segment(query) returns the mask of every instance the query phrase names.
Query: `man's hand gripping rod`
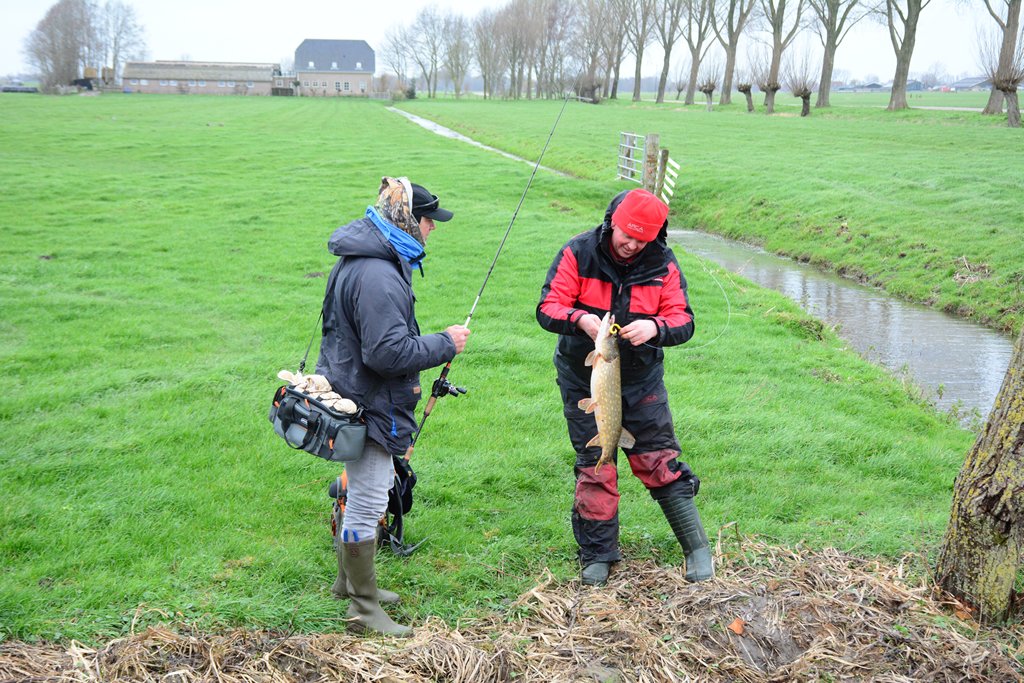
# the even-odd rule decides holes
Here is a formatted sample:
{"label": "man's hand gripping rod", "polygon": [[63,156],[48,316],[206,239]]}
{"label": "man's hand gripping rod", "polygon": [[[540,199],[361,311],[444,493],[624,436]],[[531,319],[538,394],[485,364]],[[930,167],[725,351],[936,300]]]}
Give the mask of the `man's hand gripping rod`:
{"label": "man's hand gripping rod", "polygon": [[[538,170],[557,126],[560,120],[572,93],[575,92],[576,80],[563,101],[560,111],[553,124],[543,148],[534,166],[533,170],[493,259],[491,264],[465,322],[464,327],[469,328],[473,315],[508,237]],[[438,398],[447,395],[458,396],[467,392],[466,388],[456,386],[451,384],[447,378],[452,362],[448,361],[444,366],[438,378],[433,383],[430,397],[425,405],[423,415],[412,441],[405,454],[404,459],[409,460],[413,452],[418,438]]]}

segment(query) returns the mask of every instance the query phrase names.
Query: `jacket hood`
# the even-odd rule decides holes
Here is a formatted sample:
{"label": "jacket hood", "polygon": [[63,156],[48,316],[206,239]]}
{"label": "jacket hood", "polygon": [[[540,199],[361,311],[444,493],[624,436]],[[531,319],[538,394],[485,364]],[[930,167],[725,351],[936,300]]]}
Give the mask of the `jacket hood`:
{"label": "jacket hood", "polygon": [[364,217],[351,222],[336,229],[329,238],[328,249],[334,256],[357,256],[378,258],[391,261],[402,261],[395,249],[370,219]]}

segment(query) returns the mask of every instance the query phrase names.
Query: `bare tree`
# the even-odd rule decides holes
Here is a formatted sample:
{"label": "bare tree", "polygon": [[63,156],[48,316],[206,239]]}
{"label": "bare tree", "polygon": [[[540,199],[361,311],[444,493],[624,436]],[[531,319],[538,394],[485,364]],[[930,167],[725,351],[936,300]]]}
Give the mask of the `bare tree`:
{"label": "bare tree", "polygon": [[922,74],[920,79],[922,84],[925,88],[932,88],[944,83],[948,83],[950,79],[949,75],[944,65],[938,61],[929,66],[926,72]]}
{"label": "bare tree", "polygon": [[625,56],[626,44],[626,32],[620,28],[626,26],[632,14],[632,0],[607,0],[608,13],[606,17],[608,24],[603,31],[604,37],[603,46],[607,68],[605,79],[604,91],[609,93],[609,99],[617,99],[617,95],[621,64]]}
{"label": "bare tree", "polygon": [[412,42],[413,38],[408,28],[400,25],[389,28],[385,34],[381,50],[381,60],[396,76],[399,88],[405,89],[408,83],[409,69],[408,47]]}
{"label": "bare tree", "polygon": [[940,551],[936,572],[941,587],[978,608],[980,620],[990,622],[999,621],[1007,617],[1013,604],[1015,581],[1019,574],[1024,556],[1024,454],[1024,333],[1017,340],[1008,369],[985,427],[978,437],[955,481],[950,519]]}
{"label": "bare tree", "polygon": [[813,93],[814,82],[819,77],[812,65],[812,59],[809,53],[804,52],[803,57],[790,59],[786,69],[786,86],[794,96],[802,99],[801,118],[810,115],[810,98]]}
{"label": "bare tree", "polygon": [[719,105],[730,104],[737,49],[739,40],[756,5],[756,0],[716,0],[716,11],[712,13],[712,26],[718,40],[725,50],[726,59],[721,92],[719,101]]}
{"label": "bare tree", "polygon": [[774,109],[767,109],[769,102],[773,104],[775,93],[782,87],[777,75],[773,78],[771,72],[771,52],[767,47],[752,52],[749,61],[753,81],[761,92],[765,94],[765,104],[767,113],[773,113]]}
{"label": "bare tree", "polygon": [[807,0],[816,17],[816,29],[824,49],[819,86],[815,107],[828,107],[836,51],[850,30],[868,14],[860,0]]}
{"label": "bare tree", "polygon": [[117,0],[109,0],[104,7],[102,26],[104,47],[106,55],[105,64],[112,67],[115,81],[120,79],[120,75],[125,61],[133,55],[145,50],[144,28],[138,23],[134,7]]}
{"label": "bare tree", "polygon": [[658,85],[656,102],[663,103],[670,69],[672,49],[680,34],[682,17],[688,0],[658,0],[657,3],[655,27],[658,39],[663,48],[663,63]]}
{"label": "bare tree", "polygon": [[757,83],[766,94],[765,104],[768,115],[774,113],[775,94],[780,88],[780,74],[783,52],[792,43],[802,26],[802,18],[806,0],[760,0],[764,19],[772,36],[771,53],[764,82]]}
{"label": "bare tree", "polygon": [[48,10],[44,17],[26,39],[24,49],[27,60],[39,73],[44,89],[52,89],[59,85],[65,85],[82,76],[85,66],[98,66],[95,60],[98,41],[95,5],[88,0],[61,0]]}
{"label": "bare tree", "polygon": [[498,20],[496,11],[489,9],[484,9],[473,19],[474,53],[483,83],[484,99],[492,98],[502,90],[503,82],[503,65],[501,55],[501,42],[496,38]]}
{"label": "bare tree", "polygon": [[472,54],[469,22],[460,13],[448,12],[442,20],[443,30],[443,64],[452,82],[455,97],[459,99],[471,61]]}
{"label": "bare tree", "polygon": [[1001,36],[991,33],[979,36],[979,59],[986,73],[1007,104],[1007,114],[1008,126],[1016,128],[1021,127],[1021,120],[1018,96],[1018,88],[1024,76],[1024,39],[1016,41],[1014,52],[1008,64],[1003,60],[1002,47],[1005,43]]}
{"label": "bare tree", "polygon": [[674,74],[674,88],[676,92],[675,100],[679,100],[682,94],[686,89],[689,83],[689,78],[690,64],[688,59],[684,59],[677,63]]}
{"label": "bare tree", "polygon": [[712,45],[712,41],[707,40],[712,30],[713,0],[688,0],[687,5],[688,10],[682,33],[689,50],[691,68],[685,103],[689,105],[694,103],[694,96],[701,63]]}
{"label": "bare tree", "polygon": [[601,82],[598,77],[599,71],[603,69],[602,37],[606,32],[606,17],[608,13],[608,4],[602,0],[581,0],[575,20],[575,25],[571,33],[571,50],[581,65],[581,73],[577,86],[577,95],[596,104],[600,99],[598,92],[601,88]]}
{"label": "bare tree", "polygon": [[916,40],[917,26],[921,11],[930,4],[931,0],[886,0],[885,9],[890,38],[897,59],[889,103],[887,109],[893,111],[908,108],[906,97],[906,89],[910,65]]}
{"label": "bare tree", "polygon": [[736,89],[745,96],[747,107],[747,112],[751,114],[754,110],[754,107],[752,97],[752,78],[747,72],[738,72],[736,75]]}
{"label": "bare tree", "polygon": [[570,55],[570,36],[573,25],[573,6],[569,0],[540,0],[538,8],[538,17],[540,21],[540,33],[537,53],[539,61],[536,66],[536,96],[552,97],[559,96],[566,86],[567,63]]}
{"label": "bare tree", "polygon": [[444,59],[443,50],[443,20],[435,5],[431,5],[421,9],[414,20],[407,37],[411,38],[410,44],[413,59],[419,67],[427,89],[428,97],[432,98],[436,97],[439,74],[439,69]]}
{"label": "bare tree", "polygon": [[637,103],[641,99],[642,61],[645,48],[651,40],[655,23],[655,14],[657,7],[656,0],[636,0],[632,4],[632,11],[626,24],[625,29],[626,37],[635,57],[635,73],[634,88],[632,100]]}
{"label": "bare tree", "polygon": [[710,113],[713,109],[713,94],[719,83],[722,77],[722,66],[716,61],[709,64],[702,65],[698,79],[698,84],[697,89],[705,95],[706,99],[706,110]]}
{"label": "bare tree", "polygon": [[[1020,30],[1020,17],[1022,0],[984,0],[988,12],[996,22],[1001,32],[1001,45],[998,53],[997,70],[1001,69],[1005,75],[1009,75],[1018,43],[1018,34]],[[1003,91],[997,88],[994,79],[988,102],[982,114],[1001,114],[1004,96]],[[988,70],[988,62],[983,64]],[[1005,16],[1002,9],[1005,8]]]}

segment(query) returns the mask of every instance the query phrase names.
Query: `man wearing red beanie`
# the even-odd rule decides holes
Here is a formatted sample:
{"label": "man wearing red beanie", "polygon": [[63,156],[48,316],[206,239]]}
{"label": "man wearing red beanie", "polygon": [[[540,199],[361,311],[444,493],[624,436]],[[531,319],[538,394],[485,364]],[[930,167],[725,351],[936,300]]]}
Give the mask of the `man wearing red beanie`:
{"label": "man wearing red beanie", "polygon": [[693,312],[687,298],[686,281],[666,241],[668,206],[647,190],[637,189],[616,195],[606,210],[604,222],[593,230],[575,236],[560,250],[547,274],[535,315],[543,328],[559,335],[554,361],[570,438],[576,454],[575,469],[576,483],[572,516],[573,533],[578,542],[583,584],[602,585],[607,582],[611,564],[622,559],[619,546],[617,463],[613,461],[594,471],[602,448],[587,445],[598,431],[594,415],[579,408],[579,400],[590,397],[591,366],[585,365],[603,316],[610,311],[621,328],[618,333],[621,367],[623,428],[636,437],[634,447],[624,449],[631,470],[658,501],[685,554],[687,581],[704,581],[714,576],[709,544],[693,499],[701,483],[687,464],[679,460],[680,447],[676,438],[664,383],[663,348],[688,342],[694,331]]}

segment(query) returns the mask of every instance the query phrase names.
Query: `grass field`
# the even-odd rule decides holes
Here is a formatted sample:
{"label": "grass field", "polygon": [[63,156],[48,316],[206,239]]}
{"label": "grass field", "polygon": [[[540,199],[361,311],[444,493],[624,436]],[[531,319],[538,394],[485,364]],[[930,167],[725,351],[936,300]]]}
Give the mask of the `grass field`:
{"label": "grass field", "polygon": [[[431,332],[465,319],[529,175],[530,167],[430,134],[374,102],[279,98],[102,97],[0,97],[0,359],[8,382],[0,406],[0,639],[103,639],[150,622],[182,620],[203,628],[241,626],[303,631],[339,630],[344,606],[328,597],[334,569],[326,489],[339,468],[286,448],[265,420],[277,370],[295,368],[314,325],[331,259],[324,246],[333,227],[362,213],[383,174],[407,174],[439,195],[457,217],[430,237],[425,278],[415,280],[421,328]],[[764,119],[646,107],[571,105],[544,162],[578,177],[539,173],[473,320],[473,337],[449,376],[470,393],[438,403],[413,460],[420,479],[406,533],[427,543],[408,561],[382,554],[381,579],[407,596],[396,616],[413,622],[435,614],[449,621],[501,609],[547,567],[564,580],[578,572],[569,521],[573,463],[550,360],[555,338],[535,325],[534,306],[550,259],[568,237],[597,223],[620,184],[609,175],[618,128],[658,129],[685,164],[687,182],[672,221],[735,233],[755,214],[748,239],[775,229],[782,245],[805,235],[807,225],[843,211],[855,228],[879,237],[915,186],[937,184],[950,212],[971,221],[957,238],[972,260],[988,260],[998,270],[1021,256],[1008,247],[1010,196],[1000,210],[973,214],[999,200],[996,189],[958,205],[959,188],[985,176],[1009,194],[1022,166],[961,150],[1013,143],[1015,132],[945,114],[906,114],[890,125],[870,115]],[[931,554],[946,523],[952,481],[974,437],[914,398],[914,392],[844,348],[839,338],[784,299],[680,252],[697,318],[698,335],[666,360],[671,404],[685,458],[704,480],[698,501],[710,536],[728,522],[782,544],[834,545],[863,555]],[[462,124],[466,133],[535,159],[554,118],[555,104],[436,104],[414,102],[409,109]],[[634,479],[622,476],[622,541],[626,554],[678,565],[682,556],[659,510]],[[959,136],[938,154],[958,163],[938,180],[893,165],[915,163],[906,146],[947,134]],[[848,147],[823,157],[845,139],[898,147],[884,160],[854,162]],[[924,254],[952,254],[947,237],[923,218],[913,223]],[[857,183],[827,182],[826,169],[848,165]],[[881,263],[864,237],[852,251],[868,265]],[[814,208],[821,197],[850,200],[850,207]],[[712,133],[718,119],[733,130],[729,145]],[[823,240],[838,263],[845,243]],[[904,259],[891,278],[911,273]],[[780,148],[791,153],[767,164]]]}
{"label": "grass field", "polygon": [[[1006,121],[972,112],[916,110],[894,113],[872,106],[837,107],[802,118],[786,108],[773,117],[742,112],[737,104],[708,113],[701,106],[605,101],[599,107],[576,105],[546,157],[551,165],[596,182],[614,178],[619,130],[660,134],[661,144],[681,166],[679,188],[672,205],[673,226],[698,228],[741,239],[886,289],[892,294],[1018,333],[1024,324],[1024,216],[1019,198],[1024,194],[1024,132],[1004,127]],[[401,103],[403,108],[441,123],[485,143],[532,159],[535,145],[547,134],[559,104],[545,101],[523,102],[513,109],[500,102],[412,101]],[[875,95],[849,95],[861,104]]]}

